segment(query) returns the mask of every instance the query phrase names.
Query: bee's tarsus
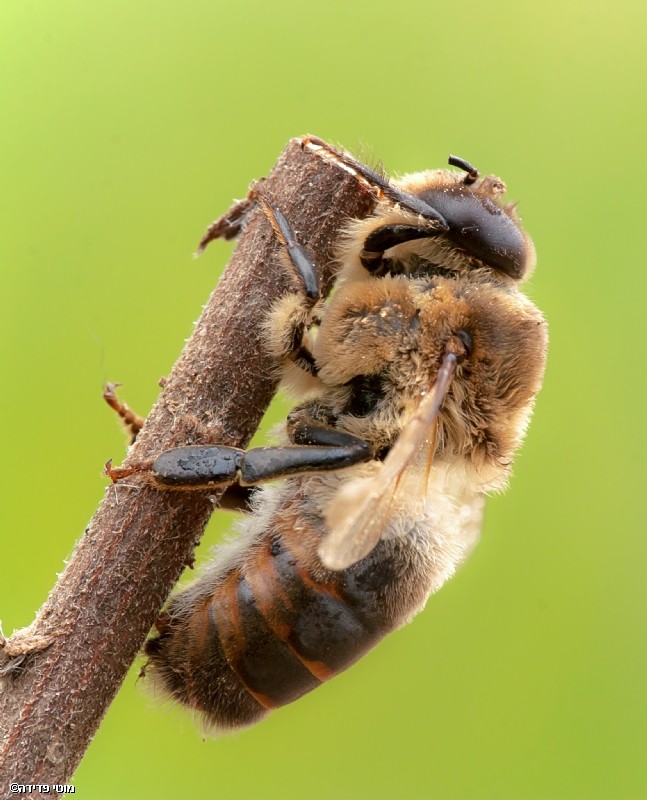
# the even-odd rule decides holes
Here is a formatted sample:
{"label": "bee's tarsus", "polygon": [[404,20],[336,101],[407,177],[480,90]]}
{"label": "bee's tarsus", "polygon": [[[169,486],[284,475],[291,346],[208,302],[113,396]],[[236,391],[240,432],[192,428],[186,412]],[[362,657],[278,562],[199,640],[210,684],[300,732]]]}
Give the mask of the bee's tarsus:
{"label": "bee's tarsus", "polygon": [[103,393],[103,397],[106,402],[120,417],[130,435],[131,444],[133,443],[144,425],[145,419],[133,411],[127,404],[120,401],[117,395],[116,390],[122,385],[119,383],[109,383],[105,384]]}
{"label": "bee's tarsus", "polygon": [[151,465],[150,461],[128,467],[118,467],[116,468],[112,466],[112,459],[109,459],[104,466],[104,473],[113,483],[117,483],[122,480],[134,474],[150,470]]}

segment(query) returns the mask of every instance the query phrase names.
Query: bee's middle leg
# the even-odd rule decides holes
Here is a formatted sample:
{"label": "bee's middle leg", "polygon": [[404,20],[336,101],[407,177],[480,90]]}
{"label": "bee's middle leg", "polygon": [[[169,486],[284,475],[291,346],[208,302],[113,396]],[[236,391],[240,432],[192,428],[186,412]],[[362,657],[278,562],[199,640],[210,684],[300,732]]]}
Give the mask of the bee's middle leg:
{"label": "bee's middle leg", "polygon": [[282,256],[288,268],[295,273],[301,285],[301,292],[286,295],[274,305],[265,325],[265,338],[271,354],[279,361],[291,361],[307,373],[317,376],[317,369],[314,358],[305,340],[308,329],[317,321],[316,307],[321,299],[321,288],[316,264],[304,246],[299,243],[291,226],[281,211],[264,198],[261,203],[273,229],[284,248]]}

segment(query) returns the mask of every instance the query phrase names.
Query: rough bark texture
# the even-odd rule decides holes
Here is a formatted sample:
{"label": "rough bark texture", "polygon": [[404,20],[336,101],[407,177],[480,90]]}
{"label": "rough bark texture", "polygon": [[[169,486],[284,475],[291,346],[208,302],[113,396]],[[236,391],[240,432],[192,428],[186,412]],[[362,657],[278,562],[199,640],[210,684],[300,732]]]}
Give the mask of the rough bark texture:
{"label": "rough bark texture", "polygon": [[[191,556],[213,509],[215,499],[203,493],[158,491],[135,476],[107,488],[105,497],[66,568],[31,626],[0,642],[0,665],[6,673],[0,698],[0,797],[8,796],[8,783],[66,783],[73,773],[179,575]],[[259,325],[273,301],[287,291],[299,288],[292,276],[276,262],[277,241],[262,211],[251,201],[242,206],[247,221],[234,254],[124,465],[146,461],[168,448],[193,443],[221,443],[246,447],[276,389],[271,363],[258,340]],[[291,140],[262,189],[292,222],[300,240],[308,245],[322,269],[324,285],[331,283],[330,266],[335,238],[348,217],[366,217],[376,201],[367,184],[343,168],[307,138]],[[216,235],[228,236],[230,223],[239,224],[235,212],[224,224],[211,226]]]}

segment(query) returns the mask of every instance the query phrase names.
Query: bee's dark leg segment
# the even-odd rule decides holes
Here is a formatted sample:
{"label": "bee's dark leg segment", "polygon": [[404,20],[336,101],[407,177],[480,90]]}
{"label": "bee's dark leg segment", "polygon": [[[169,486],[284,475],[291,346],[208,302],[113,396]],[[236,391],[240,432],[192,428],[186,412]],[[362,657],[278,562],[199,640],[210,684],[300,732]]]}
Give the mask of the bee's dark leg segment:
{"label": "bee's dark leg segment", "polygon": [[355,440],[359,443],[345,446],[313,446],[303,445],[256,448],[247,452],[240,470],[240,482],[244,485],[250,485],[261,482],[303,473],[333,471],[372,459],[372,448],[363,440]]}
{"label": "bee's dark leg segment", "polygon": [[187,446],[164,451],[152,464],[151,471],[154,482],[161,486],[183,489],[206,489],[235,483],[246,451],[237,448],[225,446]]}
{"label": "bee's dark leg segment", "polygon": [[288,435],[292,443],[296,445],[303,445],[333,447],[345,448],[354,447],[361,453],[365,449],[368,461],[372,456],[372,450],[365,441],[351,434],[316,422],[306,414],[298,411],[289,415],[287,421]]}
{"label": "bee's dark leg segment", "polygon": [[303,370],[316,377],[318,372],[314,357],[305,345],[301,344],[290,354],[289,358],[299,366]]}
{"label": "bee's dark leg segment", "polygon": [[303,284],[305,294],[313,303],[320,299],[321,293],[319,278],[314,261],[302,245],[297,242],[294,232],[284,215],[265,198],[262,198],[262,206],[277,236],[285,247],[288,256]]}
{"label": "bee's dark leg segment", "polygon": [[[189,447],[166,451],[151,465],[155,483],[170,487],[175,485],[179,488],[199,488],[204,485],[206,470],[208,478],[213,478],[213,484],[237,480],[237,468],[244,456],[244,451],[227,447],[193,448]],[[242,486],[235,482],[227,485],[218,502],[218,507],[225,510],[249,513],[252,509],[251,503],[253,496],[260,490],[255,486]],[[205,461],[205,453],[198,451],[210,450]]]}
{"label": "bee's dark leg segment", "polygon": [[286,358],[293,362],[301,369],[305,372],[316,377],[318,372],[314,357],[303,342],[303,340],[306,330],[305,322],[301,321],[296,324],[288,325],[287,345],[281,357]]}
{"label": "bee's dark leg segment", "polygon": [[394,224],[389,224],[377,228],[368,235],[364,242],[362,251],[360,253],[360,260],[363,267],[372,273],[380,272],[383,262],[384,252],[397,245],[410,241],[423,238],[431,238],[443,234],[442,230],[425,226]]}
{"label": "bee's dark leg segment", "polygon": [[449,226],[443,216],[431,206],[415,196],[398,189],[380,174],[362,164],[347,153],[338,151],[322,140],[317,137],[308,137],[307,141],[327,151],[338,161],[344,164],[357,173],[373,186],[377,187],[384,196],[401,206],[439,224],[444,230],[448,230]]}
{"label": "bee's dark leg segment", "polygon": [[336,160],[344,164],[360,175],[371,184],[379,188],[386,194],[389,192],[394,191],[394,187],[381,175],[377,172],[364,165],[345,152],[339,151],[323,140],[315,136],[309,136],[306,141],[310,144],[313,144],[329,153]]}
{"label": "bee's dark leg segment", "polygon": [[294,362],[302,369],[310,374],[316,376],[318,372],[314,357],[308,348],[303,343],[304,336],[306,331],[305,323],[303,321],[292,329],[292,342],[289,350],[284,357],[289,359]]}
{"label": "bee's dark leg segment", "polygon": [[226,446],[200,446],[177,448],[164,453],[152,464],[152,478],[158,486],[181,489],[207,489],[230,483],[238,482],[243,486],[251,486],[261,482],[307,472],[332,471],[370,460],[373,456],[372,448],[364,440],[343,433],[340,442],[320,446],[302,445],[253,448],[247,452]]}
{"label": "bee's dark leg segment", "polygon": [[285,252],[301,281],[305,298],[305,317],[300,318],[297,324],[292,323],[287,329],[292,331],[287,335],[288,347],[281,356],[290,360],[301,369],[313,376],[317,376],[317,369],[313,355],[304,343],[305,329],[312,324],[309,313],[321,297],[321,290],[319,278],[315,263],[304,247],[297,242],[295,234],[288,221],[279,209],[272,205],[266,197],[261,198],[262,207],[277,237],[285,248]]}

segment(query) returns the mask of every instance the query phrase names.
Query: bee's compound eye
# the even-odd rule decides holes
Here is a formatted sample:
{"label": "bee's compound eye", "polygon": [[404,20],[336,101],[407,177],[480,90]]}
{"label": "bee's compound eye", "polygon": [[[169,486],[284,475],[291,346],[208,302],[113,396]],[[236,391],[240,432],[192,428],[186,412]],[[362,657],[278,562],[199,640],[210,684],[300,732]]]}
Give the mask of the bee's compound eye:
{"label": "bee's compound eye", "polygon": [[448,240],[489,267],[517,279],[522,278],[532,259],[533,251],[516,220],[501,207],[490,199],[479,196],[466,187],[460,185],[449,189],[434,189],[421,192],[420,198],[441,213],[448,223],[449,229],[445,234]]}

